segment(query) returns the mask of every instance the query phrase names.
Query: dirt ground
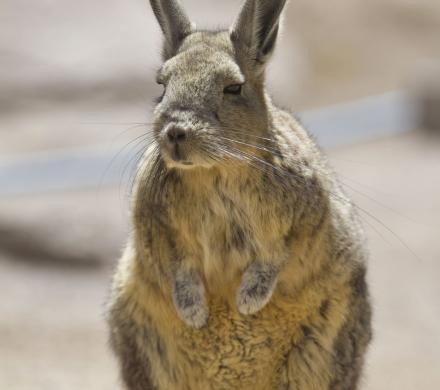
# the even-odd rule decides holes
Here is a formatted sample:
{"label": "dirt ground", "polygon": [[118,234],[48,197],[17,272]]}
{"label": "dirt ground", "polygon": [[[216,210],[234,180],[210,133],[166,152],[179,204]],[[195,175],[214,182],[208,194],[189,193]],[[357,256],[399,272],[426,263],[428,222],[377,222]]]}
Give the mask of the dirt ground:
{"label": "dirt ground", "polygon": [[[440,140],[427,139],[420,131],[410,134],[330,151],[330,157],[347,189],[359,205],[368,235],[371,253],[369,279],[374,305],[374,341],[371,347],[362,390],[399,390],[434,389],[440,387],[440,286],[438,282],[440,250],[439,240],[440,190]],[[41,260],[4,254],[0,258],[0,284],[5,292],[0,299],[0,388],[10,390],[119,389],[116,368],[106,343],[107,337],[103,313],[113,265],[126,234],[126,210],[117,188],[104,191],[40,196],[33,199],[28,211],[39,210],[33,219],[20,222],[23,232],[38,228],[38,219],[46,214],[46,225],[53,225],[50,239],[56,241],[71,233],[73,247],[83,240],[94,262],[74,265],[61,259],[47,263]],[[3,217],[22,207],[22,199],[3,199],[0,204]],[[67,215],[61,220],[43,211],[53,207],[57,209],[71,208],[70,223]],[[88,229],[92,233],[75,232],[73,225],[80,231]],[[90,219],[83,217],[88,211],[92,213]]]}

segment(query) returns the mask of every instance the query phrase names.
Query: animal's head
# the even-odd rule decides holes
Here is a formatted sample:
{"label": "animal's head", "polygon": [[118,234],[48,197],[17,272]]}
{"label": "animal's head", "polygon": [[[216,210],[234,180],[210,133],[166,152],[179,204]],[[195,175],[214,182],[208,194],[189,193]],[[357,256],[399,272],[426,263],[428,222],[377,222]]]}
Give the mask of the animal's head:
{"label": "animal's head", "polygon": [[235,151],[247,149],[245,144],[262,138],[267,130],[268,117],[267,100],[264,89],[264,68],[274,49],[279,27],[279,19],[286,0],[246,0],[233,26],[227,31],[198,31],[190,21],[177,0],[149,0],[165,37],[163,52],[164,63],[157,75],[157,82],[163,85],[164,90],[154,111],[154,137],[168,166],[180,168],[189,168],[199,166],[210,167],[222,159],[235,157]]}

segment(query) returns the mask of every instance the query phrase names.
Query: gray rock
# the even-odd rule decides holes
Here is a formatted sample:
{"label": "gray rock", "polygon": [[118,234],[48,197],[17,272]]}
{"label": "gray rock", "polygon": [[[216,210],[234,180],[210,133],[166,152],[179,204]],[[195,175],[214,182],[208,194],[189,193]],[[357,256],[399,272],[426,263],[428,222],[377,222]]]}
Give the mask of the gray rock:
{"label": "gray rock", "polygon": [[120,201],[117,189],[99,191],[59,193],[44,195],[24,197],[16,197],[12,199],[2,198],[0,205],[0,251],[18,259],[24,259],[35,264],[44,264],[56,267],[68,267],[72,268],[83,267],[94,268],[112,265],[118,257],[127,235],[127,221],[126,202]]}

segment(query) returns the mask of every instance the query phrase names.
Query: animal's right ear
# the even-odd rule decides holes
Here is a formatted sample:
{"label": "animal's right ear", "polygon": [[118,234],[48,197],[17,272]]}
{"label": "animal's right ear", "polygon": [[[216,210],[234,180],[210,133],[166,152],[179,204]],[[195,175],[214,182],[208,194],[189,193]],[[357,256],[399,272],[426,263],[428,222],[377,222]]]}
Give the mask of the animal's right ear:
{"label": "animal's right ear", "polygon": [[151,6],[160,26],[165,38],[163,53],[164,61],[175,55],[181,43],[185,37],[192,33],[193,29],[193,26],[180,4],[178,0],[150,0]]}

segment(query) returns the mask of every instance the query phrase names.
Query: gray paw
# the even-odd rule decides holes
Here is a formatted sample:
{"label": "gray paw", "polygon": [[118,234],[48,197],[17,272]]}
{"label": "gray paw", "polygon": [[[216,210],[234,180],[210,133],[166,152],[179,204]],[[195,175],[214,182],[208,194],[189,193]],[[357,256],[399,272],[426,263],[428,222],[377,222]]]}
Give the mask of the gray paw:
{"label": "gray paw", "polygon": [[173,300],[179,317],[188,325],[194,328],[199,329],[206,325],[209,314],[208,306],[207,308],[203,284],[188,280],[178,281],[174,285]]}
{"label": "gray paw", "polygon": [[277,271],[273,268],[269,266],[264,266],[260,264],[254,263],[245,271],[237,296],[237,304],[239,312],[245,315],[254,314],[260,310],[269,302],[275,288],[277,277]]}
{"label": "gray paw", "polygon": [[183,307],[176,305],[177,312],[179,316],[187,325],[196,329],[200,329],[206,325],[209,315],[208,309],[205,305],[195,304],[194,305]]}

